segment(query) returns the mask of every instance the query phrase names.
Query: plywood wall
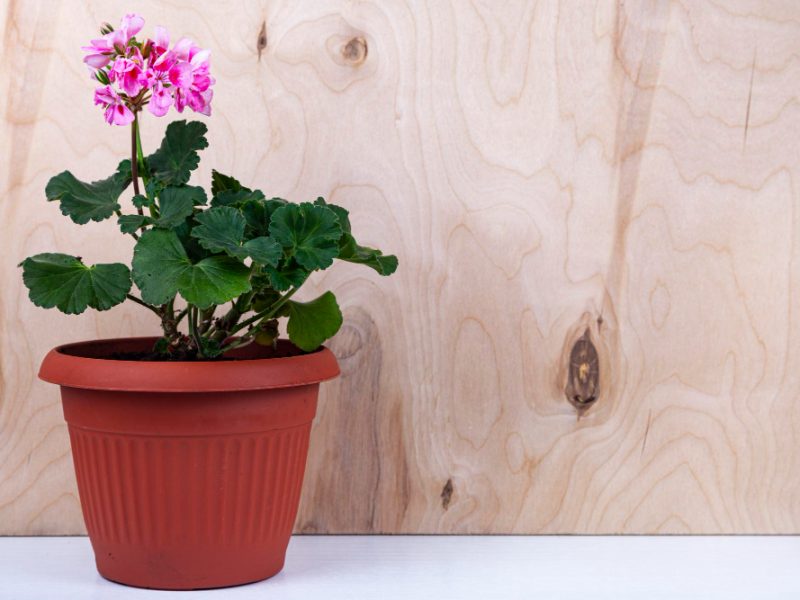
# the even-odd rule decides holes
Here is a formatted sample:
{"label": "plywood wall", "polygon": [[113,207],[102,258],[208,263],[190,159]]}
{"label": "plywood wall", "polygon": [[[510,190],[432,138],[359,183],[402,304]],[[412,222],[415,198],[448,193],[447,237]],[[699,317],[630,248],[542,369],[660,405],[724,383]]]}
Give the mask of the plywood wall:
{"label": "plywood wall", "polygon": [[[556,532],[800,532],[800,102],[800,4],[793,2],[429,1],[32,1],[4,2],[0,150],[0,533],[78,533],[83,529],[57,390],[35,379],[38,363],[50,346],[75,339],[155,333],[155,322],[137,305],[70,318],[28,304],[15,264],[29,253],[55,249],[97,260],[128,260],[132,249],[109,222],[77,228],[43,199],[47,177],[67,167],[87,178],[104,176],[127,150],[127,135],[102,123],[78,49],[102,20],[115,20],[133,6],[148,19],[212,47],[216,94],[200,182],[208,184],[211,165],[275,194],[301,200],[322,194],[349,208],[360,238],[400,255],[402,268],[389,280],[346,264],[316,279],[309,293],[332,287],[343,305],[346,325],[332,343],[344,375],[323,389],[297,528],[301,532],[551,533]],[[145,144],[153,147],[167,123],[151,119],[145,123]],[[569,401],[566,393],[596,401],[585,409]],[[591,366],[578,376],[579,351]]]}

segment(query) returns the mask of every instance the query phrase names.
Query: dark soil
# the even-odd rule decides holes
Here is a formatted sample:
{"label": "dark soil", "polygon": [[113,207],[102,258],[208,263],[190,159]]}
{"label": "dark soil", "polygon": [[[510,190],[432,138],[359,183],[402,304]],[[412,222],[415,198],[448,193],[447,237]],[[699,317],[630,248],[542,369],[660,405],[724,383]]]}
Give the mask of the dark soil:
{"label": "dark soil", "polygon": [[214,362],[236,360],[235,358],[222,356],[214,358],[205,358],[201,359],[195,358],[189,358],[184,355],[170,354],[164,354],[153,352],[116,352],[107,357],[109,360],[132,361],[172,362],[188,362],[209,361]]}
{"label": "dark soil", "polygon": [[291,344],[279,343],[276,348],[253,345],[232,351],[233,355],[222,356],[213,358],[203,358],[191,357],[184,354],[164,354],[151,351],[125,352],[116,352],[103,357],[109,360],[132,361],[169,362],[210,362],[233,361],[259,359],[282,358],[301,355],[306,353]]}

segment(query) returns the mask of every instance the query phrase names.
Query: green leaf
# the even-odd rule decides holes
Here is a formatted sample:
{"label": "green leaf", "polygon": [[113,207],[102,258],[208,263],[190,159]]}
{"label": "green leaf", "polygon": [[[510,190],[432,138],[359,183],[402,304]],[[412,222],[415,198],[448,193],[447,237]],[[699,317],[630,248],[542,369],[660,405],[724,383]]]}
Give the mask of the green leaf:
{"label": "green leaf", "polygon": [[145,186],[146,194],[148,198],[157,198],[164,187],[166,187],[166,184],[158,180],[154,179],[150,179]]}
{"label": "green leaf", "polygon": [[221,173],[215,170],[212,170],[212,187],[211,185],[212,196],[216,196],[223,191],[238,191],[244,188],[239,181],[232,177]]}
{"label": "green leaf", "polygon": [[130,271],[125,265],[118,263],[102,264],[87,266],[77,257],[55,253],[43,253],[28,258],[20,264],[23,268],[23,280],[29,291],[29,297],[35,305],[45,308],[56,307],[66,314],[80,314],[88,307],[104,311],[124,301],[131,287]]}
{"label": "green leaf", "polygon": [[340,206],[328,203],[322,197],[318,197],[314,204],[317,205],[326,206],[336,214],[343,232],[347,234],[351,233],[351,226],[349,218],[349,213],[347,210]]}
{"label": "green leaf", "polygon": [[197,215],[194,219],[200,224],[193,229],[191,233],[192,237],[196,238],[202,247],[213,252],[224,252],[236,258],[243,259],[249,256],[256,262],[275,266],[282,255],[282,248],[278,243],[267,237],[257,237],[242,244],[246,221],[241,212],[233,207],[222,206],[209,209]]}
{"label": "green leaf", "polygon": [[181,185],[187,183],[192,171],[197,168],[199,161],[198,151],[208,146],[205,136],[207,129],[206,125],[197,121],[176,121],[169,124],[161,145],[156,152],[147,157],[146,161],[152,178],[168,185]]}
{"label": "green leaf", "polygon": [[272,216],[276,210],[287,204],[285,200],[278,198],[273,198],[268,200],[249,200],[241,203],[240,207],[247,222],[246,234],[250,237],[264,236],[269,235],[269,226]]}
{"label": "green leaf", "polygon": [[200,224],[192,230],[191,235],[198,240],[201,246],[213,252],[236,252],[240,248],[246,223],[244,217],[239,210],[228,206],[221,206],[205,210],[194,218]]}
{"label": "green leaf", "polygon": [[146,196],[141,194],[133,195],[132,201],[133,205],[137,208],[142,208],[149,207],[154,205],[154,203],[151,199]]}
{"label": "green leaf", "polygon": [[120,228],[121,232],[127,234],[134,233],[139,229],[145,226],[153,223],[153,219],[147,216],[135,214],[136,215],[121,215],[117,221]]}
{"label": "green leaf", "polygon": [[201,355],[206,358],[214,358],[220,356],[222,353],[222,345],[216,340],[204,337],[200,337]]}
{"label": "green leaf", "polygon": [[396,271],[398,264],[397,256],[391,255],[383,255],[382,251],[367,247],[358,245],[352,235],[345,233],[340,243],[340,250],[338,258],[351,263],[363,264],[372,268],[381,275],[386,276],[390,275]]}
{"label": "green leaf", "polygon": [[118,165],[116,171],[116,175],[123,181],[127,182],[126,185],[130,183],[132,179],[131,163],[130,159],[123,159]]}
{"label": "green leaf", "polygon": [[288,265],[284,265],[277,267],[266,265],[265,271],[269,279],[270,285],[276,290],[281,291],[285,291],[292,287],[298,287],[303,284],[308,277],[309,271],[299,266],[293,261]]}
{"label": "green leaf", "polygon": [[315,350],[326,340],[334,335],[340,328],[343,320],[342,315],[333,293],[327,292],[309,303],[303,303],[292,301],[288,301],[289,317],[287,328],[287,332],[291,341],[302,350],[309,352]]}
{"label": "green leaf", "polygon": [[153,352],[164,355],[167,354],[169,347],[169,340],[165,337],[161,337],[156,340],[153,346]]}
{"label": "green leaf", "polygon": [[184,222],[187,217],[193,214],[194,205],[204,204],[206,200],[205,192],[201,187],[191,186],[169,186],[160,191],[159,202],[160,213],[156,223],[160,227],[168,228],[174,227]]}
{"label": "green leaf", "polygon": [[132,273],[134,281],[141,291],[142,300],[150,304],[159,305],[167,302],[174,298],[178,290],[178,279],[185,270],[190,267],[191,263],[175,232],[169,230],[153,229],[142,233],[134,249],[132,264],[133,269]]}
{"label": "green leaf", "polygon": [[343,233],[335,212],[327,207],[308,203],[300,204],[287,204],[277,209],[272,215],[269,230],[271,236],[286,249],[289,256],[293,256],[300,265],[310,270],[328,268],[339,251],[338,242]]}
{"label": "green leaf", "polygon": [[[268,289],[262,289],[255,294],[251,301],[250,309],[256,312],[260,312],[264,311],[272,306],[281,299],[281,294],[275,290],[267,288]],[[252,279],[254,288],[260,288],[258,277],[253,277]]]}
{"label": "green leaf", "polygon": [[261,201],[265,199],[263,192],[258,190],[252,191],[245,188],[237,190],[224,190],[213,196],[211,206],[232,206],[239,207],[246,202],[251,201]]}
{"label": "green leaf", "polygon": [[201,308],[206,308],[214,304],[222,304],[250,290],[249,269],[238,260],[225,256],[212,256],[192,264],[175,231],[155,229],[144,232],[136,244],[133,261],[133,278],[142,293],[142,299],[151,304],[162,304],[169,301],[178,293],[187,301]]}
{"label": "green leaf", "polygon": [[281,245],[271,238],[262,236],[249,240],[243,244],[242,250],[257,263],[267,265],[276,266],[283,253]]}
{"label": "green leaf", "polygon": [[195,263],[213,254],[201,246],[196,238],[191,237],[191,231],[196,225],[195,219],[188,219],[172,229],[177,235],[181,243],[191,262]]}
{"label": "green leaf", "polygon": [[91,221],[102,221],[112,216],[120,207],[117,200],[130,182],[130,177],[118,172],[106,179],[90,183],[79,181],[70,171],[65,171],[50,179],[46,187],[46,196],[49,201],[59,200],[62,214],[70,217],[76,224],[85,224]]}
{"label": "green leaf", "polygon": [[339,206],[328,203],[320,196],[315,202],[315,205],[325,206],[336,213],[340,225],[344,233],[339,242],[339,259],[349,262],[367,265],[382,275],[386,276],[390,275],[396,271],[398,264],[396,256],[383,254],[380,250],[358,245],[351,233],[351,225],[349,219],[349,211]]}
{"label": "green leaf", "polygon": [[251,289],[249,278],[250,270],[238,260],[227,256],[212,256],[192,265],[180,275],[178,282],[178,289],[181,295],[186,301],[195,305],[202,309],[227,302]]}

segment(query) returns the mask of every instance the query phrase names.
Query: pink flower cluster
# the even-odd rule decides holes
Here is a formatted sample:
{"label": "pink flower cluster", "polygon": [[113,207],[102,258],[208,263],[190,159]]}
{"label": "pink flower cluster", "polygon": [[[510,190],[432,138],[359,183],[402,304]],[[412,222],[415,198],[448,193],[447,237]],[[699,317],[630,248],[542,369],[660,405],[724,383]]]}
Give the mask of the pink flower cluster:
{"label": "pink flower cluster", "polygon": [[169,33],[162,27],[155,27],[155,38],[139,42],[134,38],[144,25],[143,17],[129,13],[122,20],[119,28],[113,31],[109,25],[105,34],[81,49],[89,53],[83,60],[92,70],[94,77],[104,85],[95,91],[94,102],[105,109],[105,119],[109,124],[126,125],[134,121],[134,113],[146,105],[149,111],[156,116],[164,116],[172,105],[181,113],[187,106],[200,114],[210,115],[213,92],[210,88],[215,82],[209,73],[210,51],[199,48],[189,38],[182,38],[169,48]]}

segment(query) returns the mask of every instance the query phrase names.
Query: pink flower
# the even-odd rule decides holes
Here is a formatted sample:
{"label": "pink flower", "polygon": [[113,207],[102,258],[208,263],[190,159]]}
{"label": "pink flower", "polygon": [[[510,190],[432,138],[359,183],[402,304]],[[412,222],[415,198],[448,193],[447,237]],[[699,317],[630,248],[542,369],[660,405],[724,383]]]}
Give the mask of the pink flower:
{"label": "pink flower", "polygon": [[210,51],[200,49],[189,42],[180,52],[176,51],[176,55],[190,57],[189,62],[178,62],[170,71],[170,81],[175,88],[175,106],[179,113],[188,105],[193,111],[206,115],[210,115],[210,104],[214,94],[209,88],[215,81],[209,74],[209,67]]}
{"label": "pink flower", "polygon": [[97,105],[102,105],[105,109],[105,119],[108,124],[121,125],[127,125],[134,121],[134,114],[128,107],[114,89],[109,85],[96,89],[93,102]]}
{"label": "pink flower", "polygon": [[155,36],[153,40],[155,47],[161,49],[162,53],[168,49],[170,37],[169,33],[166,28],[159,26],[155,26]]}
{"label": "pink flower", "polygon": [[84,58],[84,62],[92,68],[97,69],[105,67],[111,60],[114,53],[114,48],[108,35],[99,39],[91,40],[91,45],[82,47],[82,50],[91,53]]}
{"label": "pink flower", "polygon": [[157,117],[164,116],[168,111],[173,102],[173,97],[165,86],[158,80],[152,88],[152,96],[148,104],[148,110]]}
{"label": "pink flower", "polygon": [[95,92],[95,103],[104,106],[106,121],[113,124],[127,124],[133,120],[134,113],[147,104],[149,111],[156,116],[164,116],[172,105],[181,113],[187,106],[200,114],[210,115],[213,93],[210,88],[216,82],[210,75],[210,51],[201,48],[188,38],[180,38],[170,50],[170,34],[162,27],[156,27],[153,39],[138,41],[133,37],[143,28],[144,20],[136,14],[128,14],[122,20],[119,28],[112,32],[110,26],[104,26],[105,35],[82,48],[89,54],[83,59],[91,69],[95,78],[106,85]]}
{"label": "pink flower", "polygon": [[113,82],[117,82],[123,91],[130,97],[135,97],[146,84],[147,80],[142,70],[143,64],[141,53],[138,48],[134,47],[129,52],[127,57],[119,57],[113,63],[108,73],[109,80]]}
{"label": "pink flower", "polygon": [[117,30],[107,35],[111,36],[113,46],[123,51],[132,37],[133,37],[141,30],[144,25],[144,20],[141,16],[134,14],[127,14],[122,18],[120,26]]}
{"label": "pink flower", "polygon": [[141,16],[134,14],[127,14],[121,21],[119,29],[106,34],[102,38],[91,40],[90,45],[81,48],[90,54],[84,58],[84,62],[92,68],[97,69],[105,67],[112,59],[115,52],[124,53],[129,42],[143,27],[144,21]]}
{"label": "pink flower", "polygon": [[179,60],[186,61],[190,61],[193,49],[195,52],[200,50],[199,47],[195,46],[191,39],[187,38],[182,38],[173,46],[173,51]]}

